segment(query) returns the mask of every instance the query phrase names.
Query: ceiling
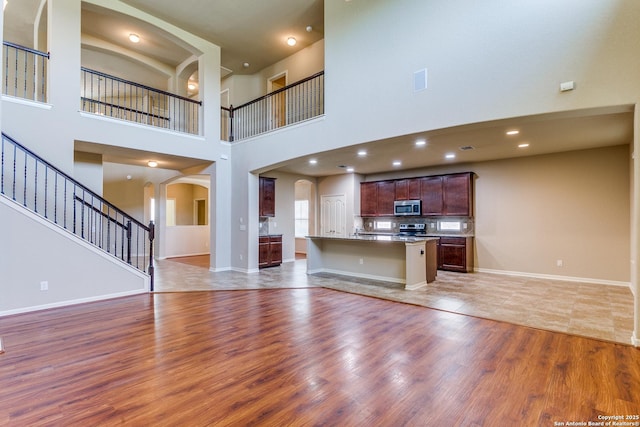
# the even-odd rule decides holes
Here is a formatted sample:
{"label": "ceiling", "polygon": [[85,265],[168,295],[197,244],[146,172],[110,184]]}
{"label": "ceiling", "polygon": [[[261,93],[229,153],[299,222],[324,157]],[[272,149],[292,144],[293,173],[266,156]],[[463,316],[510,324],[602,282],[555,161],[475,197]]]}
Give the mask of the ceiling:
{"label": "ceiling", "polygon": [[[309,165],[310,155],[276,166],[279,171],[313,176],[324,176],[345,173],[347,165],[364,175],[388,172],[398,169],[407,170],[454,163],[466,163],[631,143],[633,135],[633,106],[613,107],[534,116],[466,125],[369,142],[314,155],[317,164]],[[222,64],[226,73],[253,74],[324,37],[323,0],[181,0],[120,0],[126,4],[149,13],[221,46]],[[175,42],[156,28],[143,22],[88,3],[82,3],[82,39],[98,45],[105,43],[173,69],[192,55],[188,48]],[[5,13],[5,40],[34,47],[32,26],[41,0],[9,0]],[[143,165],[151,158],[159,160],[168,168],[180,170],[203,162],[197,159],[179,158],[78,142],[77,149],[94,153],[98,146],[106,161]],[[123,71],[133,81],[135,72],[144,73],[144,82],[154,77],[143,67],[125,69],[126,65],[116,59],[98,69],[116,75]],[[99,61],[99,48],[83,52],[83,66],[92,66],[84,61]],[[133,46],[126,38],[131,31],[141,36],[142,42]],[[291,35],[297,38],[298,44],[292,48],[284,42]],[[517,129],[521,132],[515,136],[504,135],[507,129]],[[426,145],[422,147],[414,146],[417,139],[425,139]],[[367,157],[357,156],[358,149],[367,149]],[[456,159],[445,159],[446,153],[456,153]],[[157,81],[167,81],[156,69]],[[516,145],[528,142],[530,147],[519,149]],[[401,166],[392,166],[392,160],[400,160]],[[247,69],[241,65],[245,62],[251,64]],[[310,32],[305,31],[307,26],[313,27]],[[110,63],[114,70],[105,69]],[[473,147],[465,151],[460,147]]]}
{"label": "ceiling", "polygon": [[[278,166],[277,171],[314,176],[325,176],[345,173],[347,167],[354,167],[354,172],[365,175],[451,164],[470,163],[601,147],[628,144],[632,142],[634,117],[632,105],[621,106],[553,113],[472,124],[378,140],[299,158]],[[506,135],[509,130],[520,131],[515,135]],[[415,146],[420,139],[427,143],[422,146]],[[358,156],[359,150],[366,150],[366,156]],[[456,158],[446,159],[446,154],[454,154]],[[522,149],[517,146],[525,143],[530,145]],[[394,166],[393,161],[400,161],[400,166]],[[312,159],[316,161],[315,166],[308,163]]]}
{"label": "ceiling", "polygon": [[[121,2],[157,17],[167,22],[190,32],[221,47],[221,64],[227,73],[242,74],[253,74],[324,38],[324,0],[271,0],[267,1],[239,0],[121,0]],[[156,28],[142,21],[88,3],[82,2],[82,35],[95,37],[112,44],[135,52],[174,67],[192,55],[184,46],[177,44]],[[33,27],[41,0],[9,0],[5,12],[4,39],[33,48]],[[141,42],[134,46],[126,37],[132,32],[141,36]],[[297,43],[293,48],[285,42],[289,36],[296,37]]]}

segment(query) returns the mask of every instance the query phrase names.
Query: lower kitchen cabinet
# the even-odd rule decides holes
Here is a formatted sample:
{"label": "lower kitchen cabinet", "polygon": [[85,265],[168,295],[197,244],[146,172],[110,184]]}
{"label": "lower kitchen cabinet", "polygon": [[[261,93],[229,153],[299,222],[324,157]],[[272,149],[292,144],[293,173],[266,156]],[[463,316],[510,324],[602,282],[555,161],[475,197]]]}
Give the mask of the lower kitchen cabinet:
{"label": "lower kitchen cabinet", "polygon": [[259,237],[259,268],[263,268],[277,266],[282,263],[282,235],[268,235]]}
{"label": "lower kitchen cabinet", "polygon": [[469,272],[473,271],[473,237],[441,237],[438,246],[438,268],[442,270],[461,272]]}

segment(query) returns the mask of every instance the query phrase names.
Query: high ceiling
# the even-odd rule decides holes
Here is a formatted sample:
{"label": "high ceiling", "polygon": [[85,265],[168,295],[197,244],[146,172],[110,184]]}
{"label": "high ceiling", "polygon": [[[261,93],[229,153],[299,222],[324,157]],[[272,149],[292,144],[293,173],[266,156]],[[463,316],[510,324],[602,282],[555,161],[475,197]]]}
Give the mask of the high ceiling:
{"label": "high ceiling", "polygon": [[[298,159],[277,166],[281,171],[312,176],[322,176],[345,173],[348,166],[365,175],[454,163],[463,163],[532,155],[630,143],[633,136],[633,106],[616,106],[615,107],[527,117],[475,124],[370,142]],[[221,46],[222,64],[227,73],[253,74],[324,37],[323,0],[181,0],[120,0],[125,3],[187,30]],[[156,82],[159,89],[167,77],[160,71],[164,65],[170,70],[193,54],[183,46],[177,44],[156,28],[143,22],[88,3],[82,3],[83,66],[93,67],[91,62],[99,62],[101,49],[111,46],[157,64],[153,73],[146,68],[144,59],[137,67],[115,57],[108,64],[102,63],[99,70],[135,81]],[[34,43],[33,26],[41,0],[9,0],[5,13],[5,40],[38,48]],[[129,150],[125,153],[103,146],[99,148],[107,161],[141,165],[150,154]],[[200,162],[196,159],[167,158],[166,162],[177,170]],[[131,31],[140,34],[142,42],[133,46],[126,38]],[[298,44],[292,48],[284,42],[289,35],[297,38]],[[506,136],[504,132],[513,127],[521,132],[515,136]],[[418,138],[428,141],[422,148],[414,145]],[[357,156],[358,149],[367,149],[367,157]],[[445,159],[446,153],[456,153],[456,159]],[[530,147],[518,149],[517,144],[527,142]],[[399,167],[390,164],[394,159],[402,162]],[[82,148],[92,152],[98,148],[86,146]],[[308,164],[312,157],[318,162],[314,165]],[[250,64],[248,68],[242,67],[245,62]]]}
{"label": "high ceiling", "polygon": [[[227,73],[242,74],[253,74],[274,63],[324,38],[324,0],[271,0],[267,1],[239,0],[120,0],[126,4],[188,31],[221,47],[221,64]],[[82,3],[82,36],[94,37],[114,45],[140,54],[174,67],[189,57],[190,52],[163,36],[162,32],[143,22],[88,3]],[[5,40],[35,48],[32,25],[36,20],[41,0],[9,0],[5,13]],[[128,34],[133,32],[141,36],[141,43],[133,46],[127,39]],[[292,47],[285,42],[289,36],[295,37],[298,43]]]}

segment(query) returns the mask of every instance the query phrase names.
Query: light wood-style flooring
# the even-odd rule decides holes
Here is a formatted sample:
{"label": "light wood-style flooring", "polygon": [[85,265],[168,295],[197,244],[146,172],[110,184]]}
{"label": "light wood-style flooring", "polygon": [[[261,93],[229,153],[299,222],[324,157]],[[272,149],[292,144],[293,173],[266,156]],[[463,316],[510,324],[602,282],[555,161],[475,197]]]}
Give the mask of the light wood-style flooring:
{"label": "light wood-style flooring", "polygon": [[304,288],[178,292],[146,294],[0,318],[0,332],[7,350],[0,358],[0,425],[7,426],[508,426],[556,426],[568,422],[597,422],[608,416],[637,417],[640,411],[640,350],[630,346],[542,330],[318,287]]}
{"label": "light wood-style flooring", "polygon": [[228,271],[215,273],[208,271],[209,256],[165,259],[157,263],[156,291],[295,288],[322,287],[489,319],[498,320],[553,331],[630,344],[633,331],[633,295],[628,287],[531,278],[483,273],[458,273],[438,271],[437,280],[426,287],[412,291],[403,290],[402,285],[328,274],[306,275],[306,260],[302,256],[294,262],[288,262],[279,267],[263,269],[258,273],[248,274]]}

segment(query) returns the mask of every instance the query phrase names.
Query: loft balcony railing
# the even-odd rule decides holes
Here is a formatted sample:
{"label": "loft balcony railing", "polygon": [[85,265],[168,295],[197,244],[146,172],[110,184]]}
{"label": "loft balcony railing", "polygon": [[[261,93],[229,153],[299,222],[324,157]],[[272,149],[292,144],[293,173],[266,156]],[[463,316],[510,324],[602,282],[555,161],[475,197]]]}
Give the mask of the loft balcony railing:
{"label": "loft balcony railing", "polygon": [[47,72],[49,53],[43,52],[8,42],[3,42],[3,70],[4,72],[2,94],[38,102],[47,102],[46,90]]}
{"label": "loft balcony railing", "polygon": [[307,120],[324,114],[324,70],[313,75],[237,107],[221,107],[221,140],[236,141],[254,136]]}
{"label": "loft balcony railing", "polygon": [[146,226],[78,182],[10,137],[2,133],[0,171],[0,193],[31,211],[137,269],[150,275],[152,291],[154,274],[153,255],[154,227],[153,222]]}
{"label": "loft balcony railing", "polygon": [[194,100],[140,84],[122,79],[82,67],[81,86],[81,110],[86,112],[105,116],[184,133],[199,134],[199,120],[202,102]]}

